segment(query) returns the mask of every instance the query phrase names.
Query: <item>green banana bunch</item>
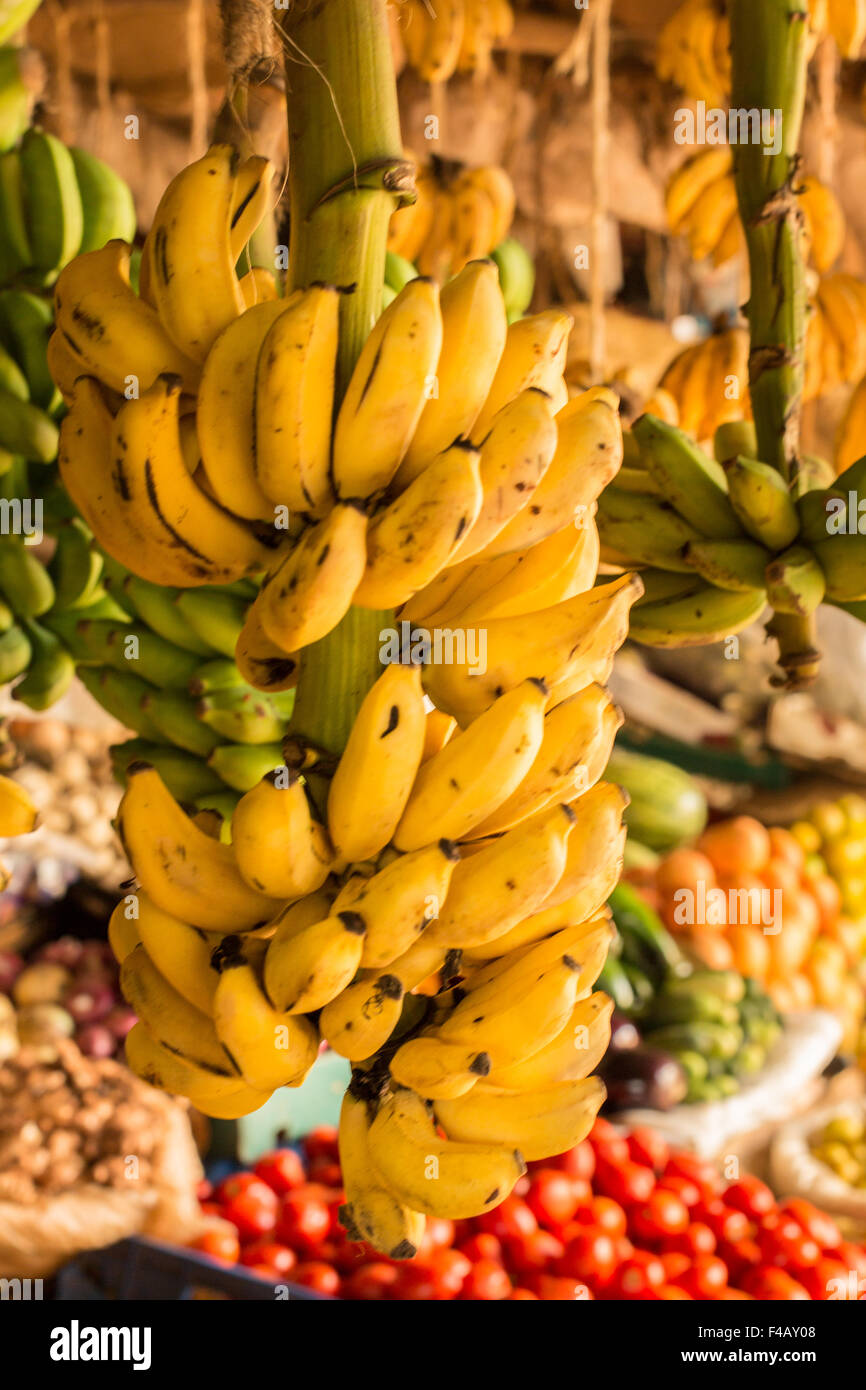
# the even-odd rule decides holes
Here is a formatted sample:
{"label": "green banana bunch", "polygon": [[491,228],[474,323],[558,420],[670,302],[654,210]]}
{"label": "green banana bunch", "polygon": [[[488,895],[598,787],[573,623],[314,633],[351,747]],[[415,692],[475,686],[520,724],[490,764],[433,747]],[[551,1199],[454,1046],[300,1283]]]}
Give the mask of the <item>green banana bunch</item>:
{"label": "green banana bunch", "polygon": [[866,600],[866,519],[860,532],[859,498],[866,485],[866,456],[834,480],[827,462],[809,455],[801,459],[790,483],[775,469],[755,458],[756,440],[753,422],[735,421],[718,427],[712,459],[683,431],[652,415],[643,415],[624,436],[623,467],[599,498],[597,520],[602,560],[621,569],[640,568],[645,592],[631,612],[630,637],[641,643],[666,647],[701,645],[725,639],[758,619],[768,604],[774,611],[767,630],[780,641],[780,660],[789,684],[807,683],[814,675],[819,658],[806,625],[822,602],[854,606]]}

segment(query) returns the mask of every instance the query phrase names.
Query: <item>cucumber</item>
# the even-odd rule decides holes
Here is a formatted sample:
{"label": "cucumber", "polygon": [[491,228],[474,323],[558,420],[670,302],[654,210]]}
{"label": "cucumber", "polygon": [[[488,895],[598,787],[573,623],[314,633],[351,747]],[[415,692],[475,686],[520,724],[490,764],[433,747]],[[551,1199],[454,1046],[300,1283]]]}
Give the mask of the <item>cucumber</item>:
{"label": "cucumber", "polygon": [[658,917],[632,885],[620,882],[610,895],[609,902],[616,925],[623,939],[623,954],[659,984],[670,974],[682,975],[688,968],[685,957]]}
{"label": "cucumber", "polygon": [[690,975],[669,981],[666,986],[666,991],[675,995],[698,994],[712,994],[727,1003],[739,1004],[745,994],[745,980],[734,970],[720,970],[700,969],[693,971]]}
{"label": "cucumber", "polygon": [[703,1021],[668,1025],[661,1028],[645,1031],[645,1040],[649,1045],[676,1054],[684,1050],[698,1051],[709,1059],[727,1061],[735,1056],[744,1041],[741,1027]]}
{"label": "cucumber", "polygon": [[739,1023],[739,1014],[735,1005],[728,1004],[711,993],[695,992],[671,995],[665,991],[655,996],[646,1018],[653,1026],[704,1021],[730,1025]]}
{"label": "cucumber", "polygon": [[692,777],[687,773],[667,762],[616,746],[611,754],[605,774],[605,779],[623,786],[631,799],[623,817],[631,835],[654,850],[668,850],[698,836],[705,827],[708,813],[706,798]]}

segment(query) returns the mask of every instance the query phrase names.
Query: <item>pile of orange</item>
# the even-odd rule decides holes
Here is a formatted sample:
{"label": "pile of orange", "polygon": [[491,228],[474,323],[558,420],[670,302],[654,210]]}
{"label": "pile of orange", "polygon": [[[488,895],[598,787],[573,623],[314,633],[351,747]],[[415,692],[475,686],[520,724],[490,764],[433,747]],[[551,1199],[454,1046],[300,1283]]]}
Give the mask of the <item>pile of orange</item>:
{"label": "pile of orange", "polygon": [[783,827],[768,828],[750,816],[739,816],[709,825],[692,847],[672,850],[642,884],[669,929],[697,961],[717,969],[731,968],[762,983],[782,1012],[821,1006],[835,1011],[845,1024],[845,1048],[856,1048],[864,1014],[864,962],[866,958],[866,933],[862,924],[843,914],[840,888],[821,863],[810,862],[798,838]]}

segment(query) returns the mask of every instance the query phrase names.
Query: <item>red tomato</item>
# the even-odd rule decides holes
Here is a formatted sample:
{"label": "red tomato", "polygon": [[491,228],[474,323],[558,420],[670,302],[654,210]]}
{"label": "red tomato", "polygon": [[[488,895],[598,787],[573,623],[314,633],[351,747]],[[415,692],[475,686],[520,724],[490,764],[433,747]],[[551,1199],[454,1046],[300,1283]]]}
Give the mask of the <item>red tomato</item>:
{"label": "red tomato", "polygon": [[629,1222],[633,1232],[638,1238],[654,1243],[686,1231],[689,1225],[689,1210],[677,1195],[664,1189],[658,1188],[651,1192],[647,1201],[632,1208],[629,1214]]}
{"label": "red tomato", "polygon": [[240,1264],[247,1266],[265,1266],[272,1270],[275,1276],[286,1275],[297,1265],[297,1255],[287,1246],[270,1240],[259,1240],[245,1247],[240,1258]]}
{"label": "red tomato", "polygon": [[850,1241],[843,1241],[834,1254],[845,1264],[846,1268],[855,1270],[859,1278],[866,1278],[866,1247]]}
{"label": "red tomato", "polygon": [[549,1165],[560,1169],[571,1177],[589,1182],[593,1176],[595,1168],[595,1154],[592,1146],[587,1139],[580,1143],[556,1158],[551,1160],[544,1160],[545,1166]]}
{"label": "red tomato", "polygon": [[584,1301],[592,1299],[592,1292],[585,1283],[566,1277],[560,1277],[541,1274],[534,1281],[534,1287],[539,1299],[545,1301]]}
{"label": "red tomato", "polygon": [[605,1285],[611,1278],[617,1266],[617,1253],[615,1241],[612,1237],[599,1229],[587,1228],[586,1233],[569,1241],[556,1267],[559,1274],[568,1276],[591,1285]]}
{"label": "red tomato", "polygon": [[512,1194],[507,1197],[494,1209],[481,1215],[477,1220],[478,1229],[495,1235],[502,1240],[508,1237],[528,1234],[537,1229],[538,1223],[534,1213],[525,1200]]}
{"label": "red tomato", "polygon": [[737,1242],[747,1238],[751,1232],[750,1220],[744,1213],[726,1206],[724,1202],[716,1198],[708,1202],[702,1201],[692,1211],[693,1218],[709,1226],[718,1241]]}
{"label": "red tomato", "polygon": [[313,1160],[309,1165],[309,1178],[310,1182],[318,1183],[328,1187],[337,1188],[342,1187],[342,1171],[339,1163],[322,1156]]}
{"label": "red tomato", "polygon": [[190,1243],[192,1248],[222,1263],[233,1264],[237,1262],[240,1256],[240,1244],[237,1231],[227,1225],[215,1226],[206,1229]]}
{"label": "red tomato", "polygon": [[265,1153],[257,1160],[253,1171],[276,1193],[281,1196],[305,1183],[307,1178],[301,1156],[294,1149],[284,1148]]}
{"label": "red tomato", "polygon": [[202,1216],[214,1216],[224,1220],[222,1213],[222,1209],[216,1201],[205,1201],[200,1204],[200,1209]]}
{"label": "red tomato", "polygon": [[498,1237],[488,1232],[479,1232],[461,1243],[458,1248],[471,1262],[475,1263],[481,1260],[496,1260],[501,1263],[504,1258],[503,1246]]}
{"label": "red tomato", "polygon": [[242,1241],[250,1240],[274,1230],[279,1206],[278,1197],[268,1185],[252,1173],[238,1173],[228,1177],[221,1182],[215,1194],[220,1206],[223,1217],[235,1225]]}
{"label": "red tomato", "polygon": [[332,1161],[338,1161],[339,1156],[338,1139],[338,1132],[335,1126],[321,1125],[311,1130],[305,1137],[303,1141],[303,1147],[307,1160],[311,1162],[315,1158],[325,1156]]}
{"label": "red tomato", "polygon": [[689,1179],[699,1188],[703,1201],[711,1200],[721,1191],[723,1184],[722,1179],[712,1164],[693,1155],[678,1151],[671,1154],[663,1170],[663,1177],[674,1176]]}
{"label": "red tomato", "polygon": [[616,1239],[625,1235],[627,1227],[627,1216],[621,1205],[611,1198],[604,1196],[594,1196],[586,1206],[579,1208],[575,1215],[575,1222],[590,1227],[595,1227]]}
{"label": "red tomato", "polygon": [[823,1251],[837,1250],[842,1242],[842,1236],[837,1224],[832,1217],[807,1200],[799,1198],[790,1198],[781,1203],[781,1210],[792,1217]]}
{"label": "red tomato", "polygon": [[723,1259],[729,1270],[729,1280],[733,1282],[739,1282],[747,1270],[761,1263],[762,1259],[760,1248],[755,1240],[750,1236],[744,1239],[734,1242],[722,1240],[718,1243],[716,1253]]}
{"label": "red tomato", "polygon": [[812,1299],[816,1301],[839,1300],[848,1300],[853,1292],[855,1299],[857,1295],[857,1277],[851,1280],[849,1271],[842,1261],[834,1256],[821,1258],[813,1268],[799,1271],[800,1279]]}
{"label": "red tomato", "polygon": [[562,1241],[552,1233],[543,1229],[518,1237],[513,1237],[506,1241],[507,1260],[508,1266],[522,1273],[535,1270],[541,1271],[553,1267],[563,1254],[565,1248]]}
{"label": "red tomato", "polygon": [[298,1264],[292,1272],[292,1283],[309,1288],[320,1294],[334,1296],[338,1294],[340,1287],[340,1277],[338,1271],[331,1265],[322,1261],[312,1261]]}
{"label": "red tomato", "polygon": [[619,1166],[614,1166],[599,1154],[597,1158],[597,1168],[595,1182],[595,1187],[625,1206],[646,1202],[655,1186],[655,1176],[651,1168],[627,1160]]}
{"label": "red tomato", "polygon": [[472,1263],[460,1250],[440,1248],[431,1253],[426,1262],[432,1273],[437,1291],[437,1299],[444,1300],[456,1298],[459,1294],[467,1277],[473,1268]]}
{"label": "red tomato", "polygon": [[809,1295],[805,1287],[784,1270],[766,1266],[760,1266],[746,1273],[742,1282],[743,1291],[760,1300],[776,1301],[809,1300]]}
{"label": "red tomato", "polygon": [[715,1253],[717,1244],[715,1235],[708,1225],[696,1221],[682,1231],[672,1234],[665,1238],[663,1247],[665,1251],[680,1252],[690,1256]]}
{"label": "red tomato", "polygon": [[388,1298],[391,1290],[399,1278],[399,1269],[397,1265],[383,1262],[370,1262],[352,1273],[342,1281],[340,1292],[341,1297],[352,1300],[374,1301]]}
{"label": "red tomato", "polygon": [[621,1137],[621,1131],[616,1128],[614,1124],[603,1116],[599,1115],[595,1120],[591,1131],[588,1137],[588,1141],[594,1144],[613,1137]]}
{"label": "red tomato", "polygon": [[713,1300],[728,1283],[728,1270],[724,1262],[713,1254],[695,1255],[691,1262],[689,1268],[671,1282],[682,1288],[696,1300]]}
{"label": "red tomato", "polygon": [[757,1240],[764,1263],[787,1269],[799,1270],[816,1264],[822,1253],[817,1243],[792,1216],[779,1212],[765,1222],[758,1234]]}
{"label": "red tomato", "polygon": [[759,1220],[776,1208],[776,1201],[773,1193],[769,1187],[753,1175],[746,1175],[737,1181],[731,1183],[725,1188],[723,1196],[725,1204],[742,1212],[755,1221]]}
{"label": "red tomato", "polygon": [[425,1229],[425,1238],[433,1249],[447,1248],[452,1246],[455,1241],[455,1224],[453,1220],[447,1218],[428,1216]]}
{"label": "red tomato", "polygon": [[398,1266],[398,1277],[391,1289],[390,1298],[395,1301],[436,1301],[438,1297],[437,1279],[433,1271],[427,1263],[413,1262]]}
{"label": "red tomato", "polygon": [[275,1233],[279,1240],[302,1253],[312,1253],[319,1247],[329,1233],[331,1222],[328,1204],[316,1195],[308,1195],[301,1189],[287,1193],[282,1202],[276,1224]]}
{"label": "red tomato", "polygon": [[647,1252],[635,1250],[631,1256],[620,1263],[614,1274],[607,1291],[613,1298],[643,1300],[649,1297],[667,1281],[664,1266],[659,1258]]}
{"label": "red tomato", "polygon": [[692,1179],[674,1174],[670,1174],[661,1178],[657,1184],[658,1188],[674,1192],[689,1209],[695,1206],[702,1200],[702,1191]]}
{"label": "red tomato", "polygon": [[508,1298],[512,1288],[511,1281],[500,1263],[494,1260],[479,1260],[471,1268],[464,1282],[460,1295],[461,1300],[482,1301],[502,1300]]}
{"label": "red tomato", "polygon": [[615,1131],[600,1138],[591,1140],[597,1162],[602,1159],[609,1164],[616,1165],[628,1162],[630,1157],[628,1144],[624,1135]]}
{"label": "red tomato", "polygon": [[682,1288],[672,1284],[665,1284],[657,1292],[658,1299],[667,1301],[680,1300],[691,1300],[692,1296]]}
{"label": "red tomato", "polygon": [[538,1295],[527,1288],[519,1287],[515,1287],[507,1297],[507,1301],[538,1301]]}
{"label": "red tomato", "polygon": [[627,1142],[630,1156],[634,1162],[648,1166],[658,1173],[663,1169],[668,1159],[669,1153],[667,1144],[654,1130],[645,1126],[638,1126],[630,1132]]}
{"label": "red tomato", "polygon": [[552,1167],[537,1169],[532,1177],[530,1189],[526,1199],[528,1205],[541,1225],[561,1226],[567,1223],[573,1216],[579,1206],[585,1183],[578,1184],[565,1173]]}
{"label": "red tomato", "polygon": [[678,1250],[665,1250],[660,1256],[668,1281],[676,1279],[683,1275],[690,1267],[694,1256]]}

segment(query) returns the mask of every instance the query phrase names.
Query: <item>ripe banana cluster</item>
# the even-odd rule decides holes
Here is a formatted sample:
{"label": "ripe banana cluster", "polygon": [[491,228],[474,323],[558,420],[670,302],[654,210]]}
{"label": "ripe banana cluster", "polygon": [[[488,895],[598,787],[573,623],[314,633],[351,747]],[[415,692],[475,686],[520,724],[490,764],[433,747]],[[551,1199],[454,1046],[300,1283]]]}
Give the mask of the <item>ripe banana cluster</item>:
{"label": "ripe banana cluster", "polygon": [[822,277],[817,282],[811,301],[805,348],[804,400],[809,400],[840,384],[858,382],[866,370],[866,283],[854,276],[844,272],[836,272]]}
{"label": "ripe banana cluster", "polygon": [[[708,106],[728,107],[731,80],[730,27],[723,0],[686,0],[667,21],[660,32],[656,54],[656,73],[662,79],[674,83],[693,99],[706,101]],[[811,56],[819,40],[828,35],[833,38],[843,58],[857,58],[866,35],[866,0],[807,0],[810,32],[807,53]]]}
{"label": "ripe banana cluster", "polygon": [[437,0],[434,5],[421,0],[399,0],[397,8],[399,29],[408,62],[422,80],[434,83],[446,82],[456,72],[486,75],[491,67],[493,48],[511,34],[515,17],[508,0]]}
{"label": "ripe banana cluster", "polygon": [[[695,262],[710,258],[716,267],[745,254],[745,239],[740,221],[730,147],[726,145],[704,150],[694,155],[676,170],[668,185],[665,196],[667,217],[671,233],[687,235],[691,255]],[[820,273],[828,270],[841,253],[846,231],[844,213],[833,191],[812,175],[799,180],[795,191],[801,216],[805,255]]]}
{"label": "ripe banana cluster", "polygon": [[450,176],[435,162],[419,168],[416,176],[417,202],[395,212],[391,220],[388,243],[390,250],[415,263],[421,275],[430,275],[441,283],[459,272],[468,262],[488,255],[506,239],[514,216],[515,196],[511,178],[499,165],[464,169]]}
{"label": "ripe banana cluster", "polygon": [[866,377],[862,377],[851,395],[838,428],[835,444],[834,461],[836,472],[840,473],[848,468],[862,456],[866,434]]}
{"label": "ripe banana cluster", "polygon": [[636,421],[627,442],[623,468],[601,497],[597,516],[602,560],[614,567],[640,568],[645,590],[631,614],[630,635],[637,642],[663,647],[701,645],[725,639],[758,619],[769,604],[776,615],[807,617],[825,600],[845,606],[866,597],[866,536],[834,533],[848,528],[837,520],[848,504],[848,493],[866,482],[863,460],[834,481],[833,468],[821,459],[804,457],[790,486],[778,471],[757,460],[754,427],[747,421],[730,422],[717,429],[712,459],[683,431],[647,414]]}
{"label": "ripe banana cluster", "polygon": [[660,415],[670,423],[675,423],[699,441],[711,441],[718,427],[732,421],[751,418],[751,405],[748,387],[749,334],[745,329],[733,328],[717,332],[705,339],[682,350],[666,368],[655,394],[667,402],[672,399],[675,404],[676,417],[657,408],[658,400],[647,404],[646,412]]}
{"label": "ripe banana cluster", "polygon": [[[8,776],[0,775],[0,839],[13,838],[30,833],[36,827],[38,816],[36,809],[22,786]],[[4,890],[9,880],[9,874],[4,864],[0,860],[0,893]]]}

